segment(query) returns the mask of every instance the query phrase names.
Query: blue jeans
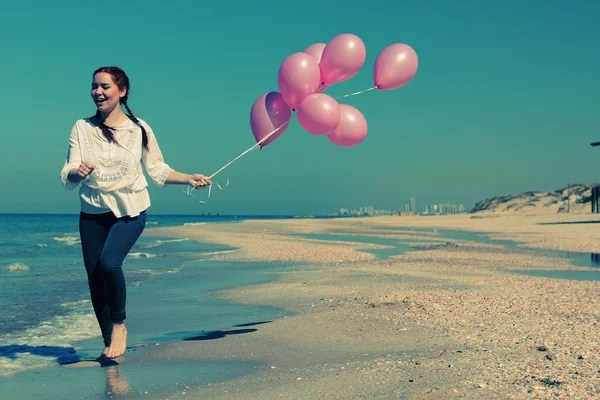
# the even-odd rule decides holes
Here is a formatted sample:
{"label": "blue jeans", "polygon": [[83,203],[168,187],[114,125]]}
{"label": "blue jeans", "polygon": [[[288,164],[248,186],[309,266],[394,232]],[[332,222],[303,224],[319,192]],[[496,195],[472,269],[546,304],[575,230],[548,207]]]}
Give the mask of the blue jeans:
{"label": "blue jeans", "polygon": [[89,214],[81,212],[79,224],[84,263],[86,268],[91,298],[95,313],[102,332],[102,336],[106,347],[110,347],[113,323],[122,323],[126,317],[126,283],[122,268],[123,261],[144,230],[146,222],[146,210],[135,217],[126,216],[118,219],[112,212],[100,214]]}

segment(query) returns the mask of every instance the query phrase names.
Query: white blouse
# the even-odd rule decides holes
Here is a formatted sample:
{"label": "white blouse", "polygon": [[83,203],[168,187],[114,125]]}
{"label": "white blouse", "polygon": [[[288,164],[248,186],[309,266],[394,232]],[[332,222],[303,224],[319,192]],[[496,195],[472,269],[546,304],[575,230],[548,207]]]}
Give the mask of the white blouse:
{"label": "white blouse", "polygon": [[118,145],[107,140],[99,127],[86,118],[78,120],[72,128],[69,140],[69,149],[65,164],[61,172],[61,179],[66,190],[74,190],[79,184],[68,180],[69,171],[78,167],[83,161],[97,166],[83,181],[79,192],[82,212],[95,214],[113,212],[116,217],[129,216],[137,216],[151,205],[149,194],[147,188],[148,184],[142,170],[142,163],[151,179],[158,188],[162,189],[168,176],[172,169],[164,160],[153,131],[145,121],[138,119],[146,131],[148,138],[148,150],[142,148],[142,130],[129,119],[113,129]]}

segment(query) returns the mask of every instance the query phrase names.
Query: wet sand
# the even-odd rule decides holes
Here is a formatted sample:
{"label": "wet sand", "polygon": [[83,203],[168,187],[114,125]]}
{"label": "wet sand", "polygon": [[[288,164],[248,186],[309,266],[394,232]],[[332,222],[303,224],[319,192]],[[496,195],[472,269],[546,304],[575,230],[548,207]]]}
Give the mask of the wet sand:
{"label": "wet sand", "polygon": [[492,237],[518,241],[529,247],[576,251],[600,252],[600,223],[568,223],[600,220],[593,215],[557,215],[530,217],[469,218],[469,214],[445,217],[382,217],[361,219],[244,221],[238,224],[219,224],[147,230],[152,235],[180,237],[222,243],[240,250],[217,256],[222,259],[279,262],[306,262],[303,266],[281,274],[274,282],[221,291],[220,295],[232,302],[284,307],[291,316],[255,325],[252,333],[227,336],[219,340],[175,342],[143,354],[149,361],[167,358],[176,363],[198,363],[220,360],[257,363],[253,374],[174,392],[168,398],[352,399],[357,398],[381,399],[396,398],[435,399],[470,398],[592,398],[600,396],[600,360],[597,336],[600,297],[598,281],[578,281],[520,275],[513,272],[528,269],[593,270],[570,265],[564,257],[538,256],[501,246],[453,240],[440,240],[438,247],[425,242],[427,248],[382,260],[358,249],[383,246],[323,241],[288,236],[295,233],[343,232],[388,237],[436,238],[435,232],[417,232],[400,228],[434,228],[492,232]]}

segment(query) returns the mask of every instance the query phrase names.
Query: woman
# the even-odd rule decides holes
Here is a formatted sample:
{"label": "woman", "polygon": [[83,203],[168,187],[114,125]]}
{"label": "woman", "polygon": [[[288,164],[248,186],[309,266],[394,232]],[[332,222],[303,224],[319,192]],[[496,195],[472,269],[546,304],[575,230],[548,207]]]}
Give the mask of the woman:
{"label": "woman", "polygon": [[[81,181],[80,196],[81,211],[79,226],[83,255],[93,307],[102,332],[105,348],[103,353],[109,358],[117,358],[125,352],[127,331],[125,327],[126,285],[122,269],[123,261],[143,231],[146,223],[146,210],[151,204],[147,189],[148,185],[142,170],[143,165],[154,184],[161,188],[166,184],[188,184],[194,187],[210,186],[211,180],[200,173],[191,175],[178,172],[165,163],[156,139],[148,124],[134,115],[127,104],[130,87],[128,76],[119,67],[104,67],[94,71],[91,92],[91,96],[97,108],[95,116],[77,121],[71,131],[68,156],[60,176],[66,190],[74,190]],[[123,113],[122,106],[127,110],[127,114]]]}

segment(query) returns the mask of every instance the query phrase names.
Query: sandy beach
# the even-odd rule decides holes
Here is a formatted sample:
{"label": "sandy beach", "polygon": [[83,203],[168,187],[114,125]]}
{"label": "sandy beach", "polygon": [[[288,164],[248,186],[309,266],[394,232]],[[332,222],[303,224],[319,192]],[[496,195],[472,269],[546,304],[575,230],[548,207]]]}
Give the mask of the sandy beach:
{"label": "sandy beach", "polygon": [[[208,385],[188,386],[160,398],[263,399],[358,399],[424,399],[597,398],[600,394],[600,361],[597,334],[599,312],[598,282],[593,280],[569,280],[519,274],[524,270],[593,271],[591,267],[573,266],[565,256],[525,251],[529,249],[551,249],[566,252],[600,252],[600,225],[594,215],[561,215],[472,218],[468,215],[429,217],[388,217],[341,219],[308,219],[245,221],[238,223],[148,229],[147,235],[178,237],[220,243],[240,249],[216,256],[224,260],[302,263],[271,282],[221,291],[219,295],[233,303],[275,306],[290,312],[287,317],[270,321],[248,321],[249,333],[225,335],[222,339],[207,341],[178,341],[139,355],[148,361],[169,359],[173,363],[228,361],[257,363],[253,373]],[[413,251],[383,259],[361,249],[386,247],[381,245],[312,239],[298,234],[335,233],[413,240]],[[490,238],[518,241],[525,249],[472,241],[443,239],[436,231],[446,229],[489,233]]]}

